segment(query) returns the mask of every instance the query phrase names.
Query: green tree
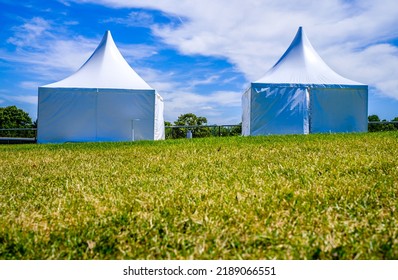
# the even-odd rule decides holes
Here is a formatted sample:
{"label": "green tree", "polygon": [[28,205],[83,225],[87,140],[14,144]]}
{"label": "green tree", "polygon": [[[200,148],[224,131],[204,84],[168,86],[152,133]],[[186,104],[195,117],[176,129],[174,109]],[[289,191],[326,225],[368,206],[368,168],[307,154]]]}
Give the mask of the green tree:
{"label": "green tree", "polygon": [[[372,123],[368,124],[368,130],[369,132],[386,131],[398,130],[398,124],[388,123],[387,122],[385,119],[381,120],[380,119],[377,115],[371,115],[369,116],[368,117],[368,121],[371,122],[386,122],[384,123]],[[398,120],[398,116],[397,118],[394,118]],[[394,120],[394,119],[392,120],[393,122]]]}
{"label": "green tree", "polygon": [[221,137],[230,136],[240,136],[241,134],[241,123],[238,124],[233,126],[221,126],[221,127],[217,129],[219,129],[219,133]]}
{"label": "green tree", "polygon": [[[174,125],[179,126],[196,126],[207,125],[207,119],[204,117],[199,117],[192,113],[187,113],[179,116],[177,120],[174,123]],[[193,137],[197,138],[210,136],[210,129],[207,127],[193,127],[191,128],[179,128],[173,129],[173,137],[176,138],[185,138],[188,130],[191,130]]]}
{"label": "green tree", "polygon": [[[375,132],[380,130],[380,124],[375,124],[369,123],[368,126],[368,131],[371,132]],[[368,122],[380,122],[380,117],[379,119],[378,115],[371,115],[369,116],[368,117]]]}
{"label": "green tree", "polygon": [[166,121],[164,122],[165,128],[165,139],[171,139],[175,138],[173,136],[173,129],[171,128],[166,128],[174,125],[170,122]]}
{"label": "green tree", "polygon": [[238,125],[234,126],[231,130],[231,136],[237,136],[242,135],[242,123],[241,121]]}
{"label": "green tree", "polygon": [[[9,106],[7,107],[0,107],[0,128],[30,128],[35,127],[28,113],[20,109],[15,106]],[[1,131],[0,136],[26,136],[26,132],[22,131]]]}
{"label": "green tree", "polygon": [[380,120],[379,116],[377,115],[372,115],[368,116],[368,121],[371,122],[379,122]]}
{"label": "green tree", "polygon": [[192,113],[187,113],[179,116],[178,119],[174,122],[176,126],[177,125],[184,125],[189,126],[202,125],[206,125],[207,123],[207,119],[204,117],[199,117]]}
{"label": "green tree", "polygon": [[31,120],[30,116],[26,112],[21,109],[20,109],[15,106],[7,106],[9,107],[0,108],[0,127],[3,128],[28,128],[33,126],[32,120]]}
{"label": "green tree", "polygon": [[[398,123],[393,123],[392,125],[394,126],[395,130],[398,130]],[[396,117],[391,120],[391,121],[396,122],[398,122],[398,117]]]}

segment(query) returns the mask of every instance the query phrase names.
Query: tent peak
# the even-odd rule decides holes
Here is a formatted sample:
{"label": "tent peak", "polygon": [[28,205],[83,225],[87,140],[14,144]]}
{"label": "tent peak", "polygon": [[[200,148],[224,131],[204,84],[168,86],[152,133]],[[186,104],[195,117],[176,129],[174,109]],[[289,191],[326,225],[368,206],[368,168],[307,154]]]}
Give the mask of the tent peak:
{"label": "tent peak", "polygon": [[275,83],[298,84],[333,84],[356,85],[361,85],[360,83],[347,79],[339,75],[326,64],[313,47],[311,43],[306,35],[302,26],[301,25],[298,29],[296,34],[289,47],[272,68],[262,78],[254,83]]}
{"label": "tent peak", "polygon": [[127,89],[152,89],[130,66],[120,52],[115,43],[112,37],[110,30],[106,30],[98,46],[86,62],[75,73],[64,79],[58,82],[44,86],[45,87],[57,87],[62,88],[66,87],[83,88],[104,88]]}
{"label": "tent peak", "polygon": [[109,37],[113,40],[111,31],[110,30],[106,30],[103,36],[104,39],[104,37],[108,38]]}

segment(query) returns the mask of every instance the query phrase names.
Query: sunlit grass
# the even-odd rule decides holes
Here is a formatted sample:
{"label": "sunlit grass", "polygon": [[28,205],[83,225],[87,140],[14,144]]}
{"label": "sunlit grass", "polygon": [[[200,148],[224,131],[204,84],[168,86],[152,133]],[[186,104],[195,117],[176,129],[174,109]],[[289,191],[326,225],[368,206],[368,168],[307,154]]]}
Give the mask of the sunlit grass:
{"label": "sunlit grass", "polygon": [[152,142],[120,143],[91,143],[52,145],[0,145],[0,259],[398,259],[398,132],[385,133],[217,138],[172,140]]}

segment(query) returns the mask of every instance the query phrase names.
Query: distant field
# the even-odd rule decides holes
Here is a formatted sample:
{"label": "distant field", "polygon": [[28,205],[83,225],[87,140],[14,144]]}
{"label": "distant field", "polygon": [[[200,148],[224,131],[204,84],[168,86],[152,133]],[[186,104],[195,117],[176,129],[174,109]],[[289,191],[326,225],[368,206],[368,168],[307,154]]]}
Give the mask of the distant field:
{"label": "distant field", "polygon": [[154,142],[69,144],[55,145],[0,145],[0,259],[398,259],[398,132],[379,133],[217,138],[171,140]]}

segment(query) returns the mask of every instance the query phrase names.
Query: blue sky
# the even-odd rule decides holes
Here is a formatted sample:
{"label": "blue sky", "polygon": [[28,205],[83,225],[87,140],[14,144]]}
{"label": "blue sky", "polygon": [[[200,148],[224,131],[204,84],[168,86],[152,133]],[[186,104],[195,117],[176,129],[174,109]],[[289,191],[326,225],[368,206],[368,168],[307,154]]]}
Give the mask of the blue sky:
{"label": "blue sky", "polygon": [[362,1],[325,0],[321,1],[303,0],[296,1],[286,0],[152,0],[78,0],[28,1],[0,0],[0,106],[16,105],[28,112],[36,120],[38,86],[58,81],[72,74],[86,61],[97,46],[106,30],[111,30],[114,39],[122,54],[139,75],[162,95],[165,101],[165,120],[174,122],[180,114],[191,112],[207,118],[210,124],[233,124],[241,122],[241,95],[251,82],[261,78],[287,49],[299,26],[303,26],[314,47],[331,68],[343,76],[369,85],[369,114],[377,114],[383,119],[389,120],[398,116],[398,22],[398,7],[393,0]]}

